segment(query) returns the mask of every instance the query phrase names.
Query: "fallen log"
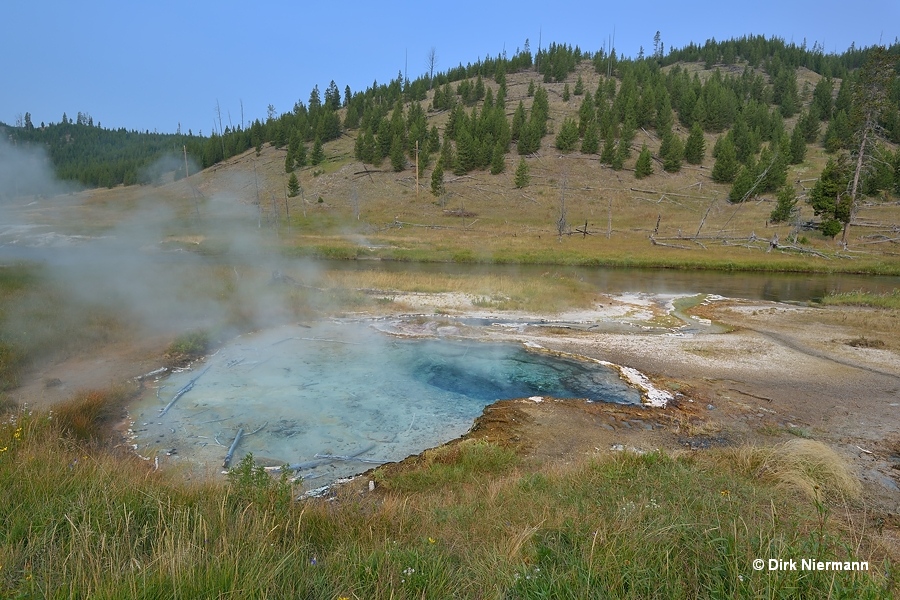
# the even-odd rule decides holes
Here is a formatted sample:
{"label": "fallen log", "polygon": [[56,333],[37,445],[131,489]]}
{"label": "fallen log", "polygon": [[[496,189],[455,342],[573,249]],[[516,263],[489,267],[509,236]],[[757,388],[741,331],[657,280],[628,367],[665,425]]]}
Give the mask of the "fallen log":
{"label": "fallen log", "polygon": [[224,459],[223,468],[228,468],[232,459],[237,446],[243,434],[244,429],[240,427]]}
{"label": "fallen log", "polygon": [[165,373],[168,369],[168,367],[162,367],[157,369],[136,377],[135,379],[138,381],[142,381],[148,378]]}
{"label": "fallen log", "polygon": [[176,393],[172,400],[162,409],[159,416],[164,416],[177,400],[192,389],[197,380],[212,366],[208,365],[207,367],[180,389]]}
{"label": "fallen log", "polygon": [[[276,467],[265,467],[265,470],[269,472],[275,472],[284,470],[290,472],[294,472],[302,470],[314,468],[318,466],[332,462],[336,459],[326,458],[317,458],[319,459]],[[355,458],[370,451],[376,447],[376,443],[371,445],[358,452],[348,456],[348,458]]]}
{"label": "fallen log", "polygon": [[316,453],[315,458],[320,459],[328,459],[336,461],[357,462],[380,465],[391,461],[380,459],[375,459],[359,458],[352,456],[348,456]]}

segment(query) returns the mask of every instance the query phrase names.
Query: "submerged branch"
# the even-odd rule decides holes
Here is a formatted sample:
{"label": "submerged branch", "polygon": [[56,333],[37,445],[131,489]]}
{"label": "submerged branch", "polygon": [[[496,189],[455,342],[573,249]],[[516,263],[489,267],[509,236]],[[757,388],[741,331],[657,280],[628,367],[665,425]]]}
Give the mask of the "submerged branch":
{"label": "submerged branch", "polygon": [[193,388],[196,381],[204,374],[208,371],[211,365],[209,365],[195,377],[188,382],[185,386],[178,390],[173,398],[161,411],[159,416],[161,417],[167,413],[177,400]]}
{"label": "submerged branch", "polygon": [[235,451],[243,434],[244,429],[240,427],[224,459],[223,468],[228,468],[233,457]]}

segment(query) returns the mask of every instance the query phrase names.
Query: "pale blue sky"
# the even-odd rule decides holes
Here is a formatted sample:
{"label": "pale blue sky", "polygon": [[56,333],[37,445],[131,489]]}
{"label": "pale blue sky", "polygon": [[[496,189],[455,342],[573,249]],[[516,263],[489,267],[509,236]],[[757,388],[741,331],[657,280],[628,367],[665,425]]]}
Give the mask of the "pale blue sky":
{"label": "pale blue sky", "polygon": [[439,70],[500,53],[505,48],[510,54],[530,39],[532,51],[555,40],[596,52],[614,32],[617,52],[634,57],[642,45],[649,53],[658,29],[666,48],[713,38],[722,40],[747,34],[775,35],[791,42],[823,43],[827,52],[845,51],[853,41],[859,46],[893,42],[900,33],[900,3],[896,0],[711,2],[644,1],[592,3],[557,0],[505,2],[458,0],[440,3],[396,1],[361,3],[263,1],[251,2],[216,1],[6,0],[0,10],[0,121],[13,124],[18,115],[30,112],[35,123],[59,121],[64,111],[71,119],[81,110],[106,127],[174,132],[180,122],[184,131],[211,133],[219,101],[224,125],[241,122],[241,101],[245,122],[265,117],[268,103],[279,112],[289,111],[298,99],[306,102],[314,84],[323,91],[332,80],[355,91],[393,78],[406,67],[411,80],[426,71],[425,58],[432,45],[437,51]]}

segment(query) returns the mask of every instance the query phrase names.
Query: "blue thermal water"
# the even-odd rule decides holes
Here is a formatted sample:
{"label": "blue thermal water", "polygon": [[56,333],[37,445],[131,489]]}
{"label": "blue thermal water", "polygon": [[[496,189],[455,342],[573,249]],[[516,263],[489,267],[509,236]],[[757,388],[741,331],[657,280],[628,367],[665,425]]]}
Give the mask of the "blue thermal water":
{"label": "blue thermal water", "polygon": [[[639,404],[640,394],[622,382],[615,371],[598,364],[558,358],[513,344],[395,338],[359,323],[331,322],[308,327],[285,327],[239,337],[193,370],[179,373],[159,382],[159,393],[149,393],[131,412],[138,453],[165,462],[185,462],[196,469],[221,470],[225,453],[240,428],[245,434],[237,447],[232,465],[249,453],[262,465],[310,463],[299,473],[314,485],[319,478],[324,482],[366,470],[372,464],[352,461],[320,461],[315,454],[350,456],[365,450],[360,459],[397,461],[460,436],[469,430],[486,405],[501,399],[541,396]],[[194,384],[164,415],[160,413],[177,392],[202,372]]]}

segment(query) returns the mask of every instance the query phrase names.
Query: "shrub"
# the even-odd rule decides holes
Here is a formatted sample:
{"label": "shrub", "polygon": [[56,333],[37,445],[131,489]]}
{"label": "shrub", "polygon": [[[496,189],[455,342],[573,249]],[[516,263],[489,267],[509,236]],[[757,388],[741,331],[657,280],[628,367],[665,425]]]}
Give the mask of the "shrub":
{"label": "shrub", "polygon": [[210,337],[208,332],[204,330],[197,330],[180,335],[168,348],[166,353],[171,356],[197,357],[202,355],[210,348]]}

